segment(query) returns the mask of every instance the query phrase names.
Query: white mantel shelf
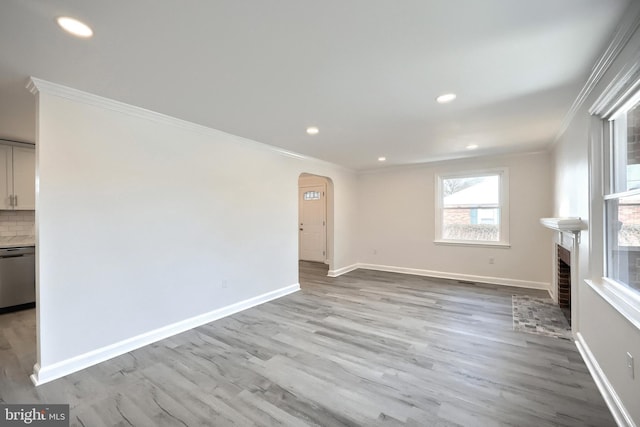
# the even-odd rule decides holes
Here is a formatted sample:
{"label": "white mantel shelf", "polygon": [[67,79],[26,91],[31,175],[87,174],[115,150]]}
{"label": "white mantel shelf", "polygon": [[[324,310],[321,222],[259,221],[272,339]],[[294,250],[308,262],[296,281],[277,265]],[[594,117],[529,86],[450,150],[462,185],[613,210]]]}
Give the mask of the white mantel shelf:
{"label": "white mantel shelf", "polygon": [[544,226],[553,230],[570,233],[577,234],[581,231],[587,229],[586,223],[579,217],[561,217],[559,218],[541,218],[540,223]]}

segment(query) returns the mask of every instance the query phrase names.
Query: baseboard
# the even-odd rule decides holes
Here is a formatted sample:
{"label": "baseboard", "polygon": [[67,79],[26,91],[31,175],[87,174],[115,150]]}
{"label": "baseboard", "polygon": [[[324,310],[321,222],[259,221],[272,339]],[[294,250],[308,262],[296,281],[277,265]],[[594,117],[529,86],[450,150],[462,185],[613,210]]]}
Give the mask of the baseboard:
{"label": "baseboard", "polygon": [[294,284],[242,301],[187,319],[124,340],[47,366],[35,365],[31,381],[37,386],[65,376],[147,345],[236,313],[300,290],[300,284]]}
{"label": "baseboard", "polygon": [[534,289],[539,289],[548,291],[550,288],[550,283],[529,281],[517,279],[500,278],[496,277],[470,275],[420,269],[382,265],[359,263],[356,268],[380,271],[391,272],[414,275],[455,280],[482,283],[493,284]]}
{"label": "baseboard", "polygon": [[622,427],[636,427],[636,425],[624,406],[611,384],[602,370],[581,333],[577,332],[575,343],[599,390],[618,425]]}
{"label": "baseboard", "polygon": [[329,270],[327,276],[330,277],[334,277],[334,278],[347,273],[355,270],[359,268],[359,264],[354,264],[335,270]]}

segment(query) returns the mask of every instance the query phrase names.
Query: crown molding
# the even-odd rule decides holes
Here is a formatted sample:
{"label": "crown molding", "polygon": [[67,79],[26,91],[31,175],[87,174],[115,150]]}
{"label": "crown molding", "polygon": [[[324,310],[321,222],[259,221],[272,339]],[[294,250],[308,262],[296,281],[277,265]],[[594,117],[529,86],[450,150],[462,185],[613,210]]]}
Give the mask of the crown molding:
{"label": "crown molding", "polygon": [[381,166],[374,168],[362,169],[355,171],[359,175],[367,175],[385,173],[391,173],[403,171],[425,169],[429,168],[435,170],[443,168],[458,168],[462,170],[466,170],[471,166],[479,162],[483,164],[488,161],[497,166],[489,166],[489,168],[502,167],[499,163],[510,159],[543,154],[548,154],[549,150],[545,147],[539,149],[501,153],[489,153],[466,157],[459,157],[435,160],[409,164],[403,164],[388,166]]}
{"label": "crown molding", "polygon": [[640,49],[637,49],[633,57],[637,59],[626,64],[607,86],[589,109],[589,113],[606,119],[611,116],[630,99],[640,86]]}
{"label": "crown molding", "polygon": [[41,82],[46,83],[45,81],[32,77],[30,77],[25,87],[28,89],[31,94],[36,95],[39,91],[37,86],[37,82]]}
{"label": "crown molding", "polygon": [[568,111],[554,140],[554,144],[559,140],[568,128],[574,117],[598,84],[622,50],[627,44],[633,35],[640,26],[640,2],[634,1],[626,11],[622,20],[618,26],[611,41],[603,53],[596,62],[589,77]]}
{"label": "crown molding", "polygon": [[28,81],[25,87],[33,94],[44,93],[71,100],[88,105],[106,109],[139,118],[179,128],[211,137],[231,139],[267,151],[286,157],[307,161],[351,173],[355,173],[355,171],[340,165],[263,143],[205,126],[136,106],[83,91],[37,78],[32,76]]}

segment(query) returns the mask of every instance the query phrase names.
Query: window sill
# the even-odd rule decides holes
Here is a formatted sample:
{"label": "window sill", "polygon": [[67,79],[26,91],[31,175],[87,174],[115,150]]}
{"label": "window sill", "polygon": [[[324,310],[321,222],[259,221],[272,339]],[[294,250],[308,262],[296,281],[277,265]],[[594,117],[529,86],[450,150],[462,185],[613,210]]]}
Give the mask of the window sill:
{"label": "window sill", "polygon": [[438,245],[449,246],[456,246],[477,247],[492,248],[507,249],[511,247],[510,243],[500,242],[493,242],[481,241],[477,242],[473,241],[466,241],[444,240],[434,240],[434,244]]}
{"label": "window sill", "polygon": [[632,294],[632,291],[624,289],[622,285],[611,283],[608,279],[587,280],[584,281],[597,293],[626,319],[640,330],[640,298],[636,295]]}

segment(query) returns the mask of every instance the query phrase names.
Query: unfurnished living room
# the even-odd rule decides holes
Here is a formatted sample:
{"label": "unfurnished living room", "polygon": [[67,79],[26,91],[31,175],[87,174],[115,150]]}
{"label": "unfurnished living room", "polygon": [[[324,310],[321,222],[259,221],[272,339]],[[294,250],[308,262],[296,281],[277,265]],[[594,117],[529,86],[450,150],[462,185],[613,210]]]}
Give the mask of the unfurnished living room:
{"label": "unfurnished living room", "polygon": [[131,1],[3,0],[0,4],[0,425],[115,426],[640,426],[640,2],[632,0],[429,0]]}

